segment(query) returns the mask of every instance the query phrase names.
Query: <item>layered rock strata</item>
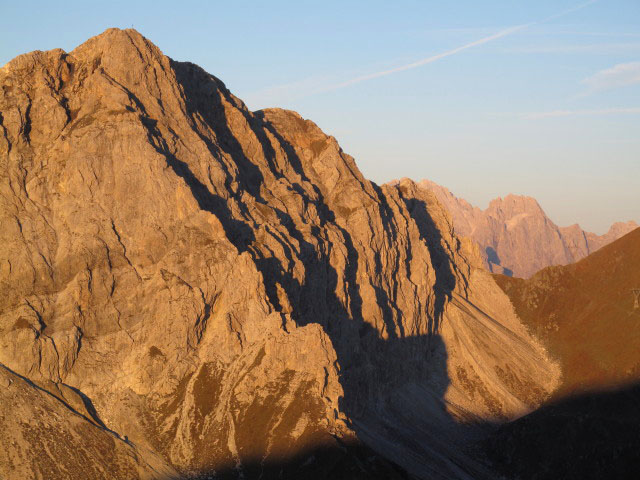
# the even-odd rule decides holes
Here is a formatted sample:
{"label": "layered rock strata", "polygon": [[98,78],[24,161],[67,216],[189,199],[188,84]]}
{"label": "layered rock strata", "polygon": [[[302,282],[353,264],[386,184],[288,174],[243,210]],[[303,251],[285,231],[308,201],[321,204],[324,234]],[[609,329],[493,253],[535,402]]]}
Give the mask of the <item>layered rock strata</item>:
{"label": "layered rock strata", "polygon": [[[514,418],[539,405],[559,383],[559,368],[519,321],[506,295],[482,269],[478,249],[455,235],[449,216],[434,196],[409,181],[382,188],[366,180],[333,138],[295,113],[278,109],[252,112],[217,79],[195,65],[173,61],[136,31],[111,29],[67,53],[61,50],[27,53],[0,69],[0,361],[23,380],[21,393],[72,407],[67,419],[50,420],[47,408],[17,409],[18,396],[1,406],[2,415],[34,416],[51,431],[69,432],[91,429],[93,440],[79,446],[74,466],[32,462],[30,476],[23,467],[1,460],[5,478],[86,478],[75,473],[90,464],[106,470],[94,444],[109,441],[108,458],[132,457],[117,466],[142,478],[163,478],[172,468],[182,476],[294,476],[302,470],[328,476],[369,477],[469,478],[487,475],[487,467],[465,448],[488,424]],[[91,409],[88,417],[55,392],[75,391]],[[24,442],[13,443],[11,458],[25,458]],[[7,437],[26,435],[14,425]]]}
{"label": "layered rock strata", "polygon": [[455,196],[447,189],[429,180],[421,180],[419,186],[434,192],[438,199],[451,214],[456,233],[462,236],[470,237],[480,245],[485,266],[489,271],[524,278],[528,278],[544,267],[574,263],[637,228],[638,224],[633,221],[614,223],[606,234],[600,235],[582,230],[578,224],[566,227],[559,227],[551,221],[535,199],[531,197],[510,194],[503,198],[497,198],[491,201],[487,209],[482,210]]}

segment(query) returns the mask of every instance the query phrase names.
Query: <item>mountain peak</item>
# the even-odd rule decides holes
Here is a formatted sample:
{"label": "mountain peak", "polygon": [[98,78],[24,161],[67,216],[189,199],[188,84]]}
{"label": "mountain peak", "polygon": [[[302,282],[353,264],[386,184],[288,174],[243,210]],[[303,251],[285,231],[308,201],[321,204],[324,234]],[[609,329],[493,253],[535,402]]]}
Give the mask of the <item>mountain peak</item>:
{"label": "mountain peak", "polygon": [[147,39],[135,29],[125,29],[111,28],[98,35],[91,38],[74,49],[70,54],[79,59],[93,61],[99,61],[101,65],[112,67],[117,65],[123,68],[136,70],[138,66],[159,63],[163,64],[168,66],[169,60],[156,45]]}
{"label": "mountain peak", "polygon": [[151,45],[156,48],[154,44],[147,39],[135,29],[122,29],[113,27],[115,28],[110,28],[101,33],[90,38],[77,47],[73,51],[77,51],[91,48],[100,49],[105,46],[114,47],[132,45],[139,46],[144,44]]}
{"label": "mountain peak", "polygon": [[500,212],[508,218],[524,213],[532,213],[545,215],[544,211],[535,198],[529,196],[519,195],[509,193],[504,198],[499,197],[491,201],[487,210],[485,211],[493,213]]}
{"label": "mountain peak", "polygon": [[[114,56],[120,55],[128,50],[132,51],[151,50],[157,55],[162,53],[156,46],[134,29],[127,29],[109,28],[102,33],[87,40],[73,50],[70,54],[84,58],[87,57],[100,55],[111,50]],[[46,51],[37,50],[20,55],[9,61],[0,70],[6,73],[30,68],[37,64],[46,64],[55,59],[66,57],[68,53],[63,49],[57,48]]]}
{"label": "mountain peak", "polygon": [[[249,479],[258,476],[268,464],[303,453],[301,463],[316,449],[350,444],[362,428],[375,451],[384,451],[417,476],[428,476],[436,462],[443,478],[468,478],[482,466],[455,445],[433,446],[455,416],[492,420],[517,417],[543,400],[556,387],[560,371],[515,319],[508,299],[488,275],[475,267],[469,243],[457,241],[446,213],[434,197],[405,180],[400,188],[380,187],[364,179],[353,160],[312,122],[286,110],[249,111],[216,78],[193,64],[172,61],[137,31],[110,29],[69,52],[55,51],[31,55],[38,68],[2,75],[0,93],[0,201],[0,286],[7,286],[0,296],[0,364],[45,385],[69,385],[95,406],[96,425],[117,433],[139,452],[154,451],[175,468],[205,477],[228,466]],[[0,438],[1,451],[20,449],[10,436]],[[89,446],[69,447],[80,458],[88,458]],[[478,371],[487,370],[481,392],[474,385]],[[24,458],[40,458],[51,450],[20,454]],[[13,397],[0,405],[28,404]],[[508,392],[506,401],[496,401],[498,392]],[[503,367],[521,383],[501,375]],[[443,402],[457,407],[445,413]],[[74,478],[101,476],[84,472]],[[494,319],[506,328],[494,330]],[[458,474],[463,464],[471,474]]]}
{"label": "mountain peak", "polygon": [[529,277],[545,266],[571,263],[580,259],[627,233],[638,226],[635,222],[616,222],[605,235],[599,236],[585,231],[577,224],[566,227],[558,227],[546,214],[535,198],[529,196],[510,194],[492,200],[487,209],[483,211],[475,207],[471,208],[467,202],[454,196],[448,189],[428,180],[422,180],[419,186],[432,190],[451,213],[455,231],[476,241],[486,253],[485,266],[493,272],[510,272],[517,277]]}
{"label": "mountain peak", "polygon": [[609,229],[605,234],[600,236],[600,238],[607,239],[608,241],[612,241],[638,228],[639,226],[635,221],[631,220],[624,222],[616,222],[611,225]]}

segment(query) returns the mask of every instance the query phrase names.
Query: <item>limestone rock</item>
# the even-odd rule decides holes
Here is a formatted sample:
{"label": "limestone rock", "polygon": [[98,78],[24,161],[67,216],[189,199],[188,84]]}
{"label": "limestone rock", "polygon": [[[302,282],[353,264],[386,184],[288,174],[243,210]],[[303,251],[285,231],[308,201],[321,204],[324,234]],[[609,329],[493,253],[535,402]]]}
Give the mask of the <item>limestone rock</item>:
{"label": "limestone rock", "polygon": [[[481,267],[481,256],[472,242],[456,237],[450,217],[433,194],[408,181],[381,187],[366,180],[333,138],[294,112],[275,109],[251,113],[220,81],[193,64],[174,62],[134,30],[110,29],[67,54],[63,51],[35,52],[16,58],[0,70],[0,363],[68,402],[66,386],[92,402],[91,417],[133,444],[148,464],[157,454],[185,477],[221,474],[251,478],[267,470],[276,476],[312,471],[332,476],[389,478],[407,472],[420,478],[467,478],[488,474],[484,465],[461,447],[480,434],[485,423],[518,417],[538,405],[559,383],[559,368],[518,320],[507,297]],[[3,416],[12,410],[2,403]]]}
{"label": "limestone rock", "polygon": [[423,188],[433,191],[445,207],[451,213],[457,234],[473,239],[479,244],[483,252],[485,266],[492,272],[526,278],[545,267],[555,265],[564,265],[575,262],[583,258],[638,227],[634,221],[614,223],[606,234],[600,236],[583,230],[577,224],[567,227],[557,227],[547,216],[535,199],[526,196],[510,195],[492,200],[487,210],[482,210],[455,196],[447,189],[429,180],[423,180],[418,184]]}

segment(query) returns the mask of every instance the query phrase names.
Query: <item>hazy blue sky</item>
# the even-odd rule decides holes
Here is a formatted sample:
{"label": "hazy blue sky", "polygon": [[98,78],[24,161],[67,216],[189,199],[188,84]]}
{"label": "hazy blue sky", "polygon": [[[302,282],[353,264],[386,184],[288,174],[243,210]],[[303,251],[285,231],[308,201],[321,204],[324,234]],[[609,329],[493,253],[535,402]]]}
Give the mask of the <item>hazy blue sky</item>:
{"label": "hazy blue sky", "polygon": [[380,183],[403,176],[432,179],[479,206],[485,207],[491,198],[511,193],[534,195],[553,220],[561,225],[578,222],[585,228],[601,233],[615,220],[640,219],[640,0],[559,0],[334,1],[224,1],[73,1],[57,2],[0,0],[0,65],[26,51],[59,47],[68,51],[109,27],[134,27],[174,59],[193,61],[218,77],[253,110],[273,105],[295,110],[337,138],[345,151],[354,156],[364,175]]}

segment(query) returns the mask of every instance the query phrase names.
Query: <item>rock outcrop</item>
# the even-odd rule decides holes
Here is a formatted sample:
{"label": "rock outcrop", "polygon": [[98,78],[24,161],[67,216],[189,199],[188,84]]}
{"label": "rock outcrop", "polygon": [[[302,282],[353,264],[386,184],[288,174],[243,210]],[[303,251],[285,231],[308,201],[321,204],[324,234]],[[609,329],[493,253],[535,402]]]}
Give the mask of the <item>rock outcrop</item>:
{"label": "rock outcrop", "polygon": [[[380,187],[366,180],[333,138],[294,112],[274,109],[252,113],[215,78],[193,64],[172,61],[136,31],[111,29],[68,53],[58,50],[21,55],[0,69],[0,363],[22,378],[19,396],[0,405],[0,414],[18,423],[33,415],[54,435],[90,429],[92,440],[78,446],[66,478],[87,478],[74,473],[94,460],[101,473],[105,457],[123,459],[117,466],[142,478],[161,478],[172,468],[182,476],[299,476],[301,471],[327,477],[359,477],[479,478],[488,468],[464,447],[487,423],[515,418],[538,406],[558,386],[560,369],[518,319],[508,298],[483,269],[476,246],[454,234],[450,218],[434,195],[409,181]],[[38,402],[60,408],[58,391],[74,391],[92,407],[88,414],[74,410],[49,420],[52,408],[16,409],[18,399],[38,395]],[[4,462],[3,478],[41,478],[50,464],[34,461],[30,470]]]}
{"label": "rock outcrop", "polygon": [[421,188],[433,191],[439,200],[451,214],[456,233],[462,236],[470,237],[481,246],[485,267],[491,272],[527,278],[547,266],[570,264],[583,258],[638,227],[634,221],[614,223],[606,234],[600,235],[584,231],[577,224],[567,227],[559,227],[550,220],[534,198],[509,194],[505,197],[492,200],[486,210],[473,206],[463,199],[455,196],[447,189],[429,180],[422,180],[419,184]]}

